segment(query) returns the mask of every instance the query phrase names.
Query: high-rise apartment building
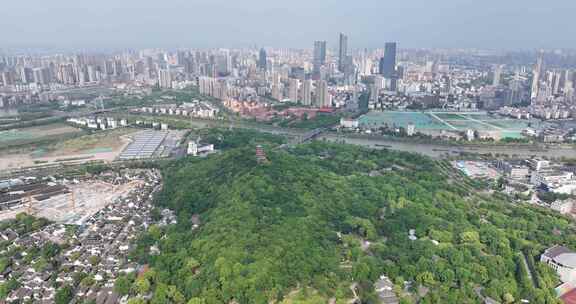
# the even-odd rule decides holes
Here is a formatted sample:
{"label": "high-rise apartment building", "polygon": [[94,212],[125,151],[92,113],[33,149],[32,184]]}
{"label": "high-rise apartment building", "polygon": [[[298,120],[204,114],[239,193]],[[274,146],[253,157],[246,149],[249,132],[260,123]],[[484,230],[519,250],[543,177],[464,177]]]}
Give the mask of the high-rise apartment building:
{"label": "high-rise apartment building", "polygon": [[30,83],[34,82],[34,76],[33,69],[28,67],[21,67],[20,72],[20,79],[22,83]]}
{"label": "high-rise apartment building", "polygon": [[347,62],[348,50],[347,51],[348,45],[348,38],[345,34],[341,33],[340,32],[339,39],[339,52],[338,65],[338,69],[341,73],[345,71],[345,66]]}
{"label": "high-rise apartment building", "polygon": [[328,85],[326,81],[322,80],[317,81],[316,90],[316,106],[319,107],[331,107],[331,101],[328,89]]}
{"label": "high-rise apartment building", "polygon": [[299,84],[299,80],[294,78],[290,78],[289,80],[288,91],[288,98],[293,102],[297,102],[298,100],[298,94]]}
{"label": "high-rise apartment building", "polygon": [[162,88],[172,88],[172,79],[171,75],[170,70],[166,69],[160,69],[158,72],[158,83],[161,89]]}
{"label": "high-rise apartment building", "polygon": [[300,90],[301,94],[300,99],[302,104],[310,106],[312,102],[311,98],[312,92],[312,80],[304,80]]}

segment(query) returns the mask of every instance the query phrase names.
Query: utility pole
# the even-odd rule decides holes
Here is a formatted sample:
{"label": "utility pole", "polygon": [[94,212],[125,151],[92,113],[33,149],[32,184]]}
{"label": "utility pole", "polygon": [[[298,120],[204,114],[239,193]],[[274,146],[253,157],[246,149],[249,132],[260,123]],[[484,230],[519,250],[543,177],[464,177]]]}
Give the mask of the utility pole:
{"label": "utility pole", "polygon": [[33,209],[32,205],[33,203],[33,199],[31,195],[29,193],[26,198],[26,201],[27,211],[26,211],[28,215],[33,215]]}

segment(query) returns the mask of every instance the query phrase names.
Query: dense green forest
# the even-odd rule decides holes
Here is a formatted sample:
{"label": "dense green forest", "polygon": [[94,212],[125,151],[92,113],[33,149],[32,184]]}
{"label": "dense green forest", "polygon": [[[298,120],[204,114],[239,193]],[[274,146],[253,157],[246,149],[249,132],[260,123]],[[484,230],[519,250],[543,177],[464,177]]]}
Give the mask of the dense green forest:
{"label": "dense green forest", "polygon": [[[329,298],[343,304],[357,296],[365,303],[379,303],[372,285],[380,275],[387,275],[393,282],[401,303],[480,303],[479,293],[505,303],[515,303],[527,298],[532,303],[557,303],[553,289],[558,282],[554,272],[538,262],[539,254],[550,245],[561,244],[576,248],[573,222],[544,209],[515,204],[470,190],[470,183],[454,174],[447,174],[447,166],[428,158],[408,153],[369,150],[357,147],[316,142],[284,150],[265,146],[269,162],[257,164],[253,145],[232,145],[222,153],[205,158],[188,158],[177,161],[164,169],[165,187],[157,198],[157,204],[175,210],[178,217],[178,225],[153,226],[141,236],[132,258],[151,267],[143,276],[122,277],[118,288],[131,295],[131,303],[294,303],[328,303]],[[195,229],[193,215],[200,215],[201,225]],[[151,246],[157,246],[160,253],[151,254]],[[408,237],[411,229],[417,239]],[[532,271],[533,279],[529,280],[528,271]]]}

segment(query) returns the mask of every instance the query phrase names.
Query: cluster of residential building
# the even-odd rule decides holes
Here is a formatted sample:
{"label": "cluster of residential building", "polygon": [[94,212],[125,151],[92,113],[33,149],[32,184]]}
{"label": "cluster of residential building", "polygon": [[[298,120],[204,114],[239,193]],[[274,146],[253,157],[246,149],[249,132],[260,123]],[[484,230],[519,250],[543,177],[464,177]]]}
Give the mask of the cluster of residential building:
{"label": "cluster of residential building", "polygon": [[560,126],[551,126],[539,131],[531,131],[531,129],[524,130],[524,133],[528,135],[532,135],[536,137],[545,143],[561,143],[567,141],[576,141],[576,134],[574,128],[564,128]]}
{"label": "cluster of residential building", "polygon": [[157,130],[167,131],[169,129],[169,125],[167,123],[163,123],[156,121],[151,121],[145,120],[147,121],[140,120],[136,120],[134,126],[142,128],[147,128]]}
{"label": "cluster of residential building", "polygon": [[254,119],[258,121],[268,121],[276,119],[289,119],[293,118],[300,119],[306,118],[311,119],[315,117],[320,112],[332,113],[332,109],[328,108],[319,109],[321,108],[298,106],[291,106],[284,108],[286,109],[279,110],[274,107],[273,103],[269,102],[239,101],[233,100],[223,101],[223,104],[230,112],[237,113],[241,116],[248,119]]}
{"label": "cluster of residential building", "polygon": [[559,120],[572,118],[576,117],[576,107],[570,108],[561,107],[558,105],[547,106],[543,105],[536,105],[529,107],[529,109],[533,116],[545,120]]}
{"label": "cluster of residential building", "polygon": [[533,117],[538,118],[544,120],[564,120],[576,117],[576,107],[572,109],[556,105],[552,106],[538,105],[532,105],[534,106],[522,107],[508,107],[510,106],[501,107],[497,112],[503,115],[518,119],[529,119]]}
{"label": "cluster of residential building", "polygon": [[[477,161],[455,161],[454,166],[468,176],[477,179],[483,179],[495,181],[500,178],[504,179],[502,192],[513,195],[522,195],[528,202],[552,209],[563,214],[576,214],[576,167],[539,158],[532,158],[520,160],[496,160],[491,162]],[[546,196],[553,197],[552,202],[548,199],[541,199],[540,196]]]}
{"label": "cluster of residential building", "polygon": [[532,115],[528,108],[523,108],[515,107],[505,106],[498,109],[497,113],[504,116],[511,117],[517,119],[529,119],[533,116]]}
{"label": "cluster of residential building", "polygon": [[279,102],[290,102],[320,108],[342,107],[349,103],[357,103],[358,99],[358,90],[353,86],[330,86],[326,80],[297,79],[287,75],[283,78],[280,73],[275,73],[272,78],[271,85],[267,80],[237,84],[230,80],[207,77],[200,77],[198,82],[200,93],[226,101],[230,100],[235,101],[253,101],[264,102],[268,99]]}
{"label": "cluster of residential building", "polygon": [[[576,170],[573,167],[551,162],[547,160],[534,158],[525,160],[513,161],[498,160],[493,164],[508,181],[509,187],[505,190],[509,192],[515,192],[513,185],[524,185],[523,189],[528,189],[525,191],[533,191],[533,193],[542,192],[550,192],[558,194],[572,195],[576,195],[576,178],[575,174]],[[557,200],[549,204],[542,202],[535,194],[532,198],[532,202],[544,205],[564,214],[572,213],[576,200],[570,198],[563,200]]]}
{"label": "cluster of residential building", "polygon": [[170,115],[185,116],[211,119],[217,117],[219,109],[211,103],[207,101],[193,100],[194,101],[186,102],[181,105],[170,104],[144,107],[132,110],[133,112],[151,114]]}
{"label": "cluster of residential building", "polygon": [[114,129],[121,127],[126,127],[129,125],[127,119],[118,119],[111,117],[100,117],[96,116],[94,117],[78,117],[68,118],[67,122],[77,126],[84,127],[90,129],[97,129],[101,130]]}
{"label": "cluster of residential building", "polygon": [[[132,127],[145,128],[166,131],[169,129],[169,124],[157,121],[151,120],[136,120],[131,122],[127,119],[124,118],[120,119],[109,117],[104,117],[92,116],[90,117],[75,117],[67,119],[67,122],[75,126],[89,129],[94,130],[109,130],[126,127]],[[177,113],[179,112],[172,112]],[[172,114],[177,115],[179,114]]]}
{"label": "cluster of residential building", "polygon": [[[122,299],[113,289],[114,283],[118,275],[140,271],[141,266],[129,260],[128,255],[137,235],[153,223],[151,215],[152,206],[151,201],[154,194],[161,186],[161,174],[155,170],[123,170],[118,173],[104,173],[98,178],[111,183],[124,183],[131,182],[138,183],[137,188],[93,215],[78,226],[67,226],[56,223],[47,226],[40,230],[27,235],[19,235],[11,231],[3,231],[0,237],[11,242],[7,249],[0,252],[0,256],[5,256],[9,262],[8,267],[0,275],[0,284],[12,279],[18,280],[18,287],[9,293],[7,301],[32,301],[36,303],[54,303],[57,290],[54,286],[68,286],[73,289],[74,304],[92,300],[99,304],[110,303],[120,303]],[[27,255],[35,254],[47,246],[58,246],[52,257],[26,259]],[[171,223],[175,221],[173,214],[163,214],[162,221]]]}

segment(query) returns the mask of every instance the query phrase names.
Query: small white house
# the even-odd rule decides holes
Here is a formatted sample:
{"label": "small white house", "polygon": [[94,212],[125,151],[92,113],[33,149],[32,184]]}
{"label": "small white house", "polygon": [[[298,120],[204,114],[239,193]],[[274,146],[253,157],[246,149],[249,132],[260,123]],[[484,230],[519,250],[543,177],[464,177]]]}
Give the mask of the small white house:
{"label": "small white house", "polygon": [[340,126],[344,128],[346,128],[353,129],[358,128],[359,124],[358,120],[353,119],[341,118],[340,122]]}

